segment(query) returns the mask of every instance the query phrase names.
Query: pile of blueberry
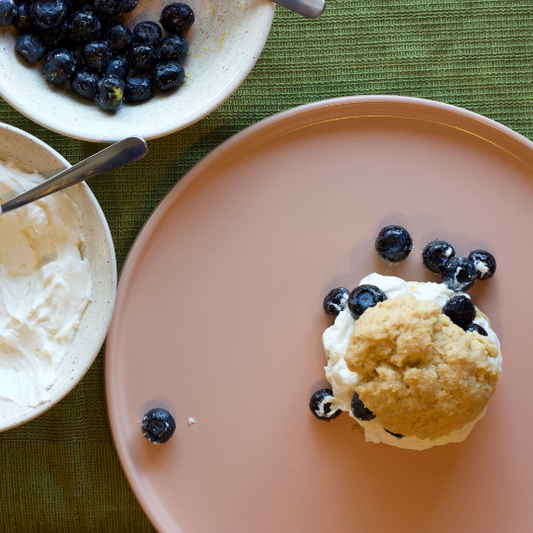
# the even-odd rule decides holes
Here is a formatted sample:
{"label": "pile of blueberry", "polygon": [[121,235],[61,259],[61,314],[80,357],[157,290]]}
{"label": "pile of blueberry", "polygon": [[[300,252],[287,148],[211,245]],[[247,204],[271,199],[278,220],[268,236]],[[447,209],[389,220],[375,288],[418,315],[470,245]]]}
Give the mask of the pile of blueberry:
{"label": "pile of blueberry", "polygon": [[182,64],[189,50],[188,41],[182,36],[194,23],[194,13],[186,3],[171,3],[164,8],[160,17],[160,24],[150,21],[140,22],[131,30],[119,18],[122,14],[132,12],[139,0],[0,0],[0,25],[15,27],[19,33],[15,46],[16,52],[29,64],[35,64],[44,59],[43,74],[46,81],[53,85],[62,85],[69,82],[72,89],[82,97],[96,101],[103,110],[115,112],[122,106],[123,101],[140,102],[150,98],[154,88],[161,90],[175,89],[182,85],[185,79],[185,73]]}

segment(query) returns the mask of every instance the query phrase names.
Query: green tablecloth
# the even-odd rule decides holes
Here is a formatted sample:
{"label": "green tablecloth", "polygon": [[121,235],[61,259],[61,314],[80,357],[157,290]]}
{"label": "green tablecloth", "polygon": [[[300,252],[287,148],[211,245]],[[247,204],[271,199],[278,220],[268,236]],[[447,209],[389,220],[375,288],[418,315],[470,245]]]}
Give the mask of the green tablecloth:
{"label": "green tablecloth", "polygon": [[[149,142],[149,155],[139,163],[91,180],[90,184],[109,221],[116,248],[119,269],[140,228],[162,198],[193,165],[224,140],[256,121],[300,104],[344,95],[394,94],[428,98],[467,108],[496,120],[533,140],[533,5],[531,0],[327,0],[327,10],[321,19],[311,22],[278,7],[266,48],[248,79],[224,105],[202,121],[174,135]],[[0,435],[0,531],[12,532],[85,531],[114,532],[121,531],[142,532],[154,530],[134,497],[119,464],[108,425],[104,389],[104,356],[103,349],[88,374],[67,398],[38,419]],[[74,163],[98,151],[102,146],[63,137],[32,123],[0,99],[0,121],[22,128],[45,141]]]}

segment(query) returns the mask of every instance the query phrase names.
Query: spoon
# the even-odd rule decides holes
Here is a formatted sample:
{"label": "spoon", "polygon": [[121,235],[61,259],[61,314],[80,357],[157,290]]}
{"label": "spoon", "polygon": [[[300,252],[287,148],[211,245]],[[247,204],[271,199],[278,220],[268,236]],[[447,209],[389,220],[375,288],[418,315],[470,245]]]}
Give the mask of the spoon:
{"label": "spoon", "polygon": [[84,160],[35,186],[0,205],[0,215],[8,212],[79,183],[89,178],[126,165],[141,159],[147,154],[147,144],[141,137],[130,137],[117,142]]}
{"label": "spoon", "polygon": [[320,17],[324,11],[325,7],[325,0],[272,0],[273,2],[307,18],[314,19]]}

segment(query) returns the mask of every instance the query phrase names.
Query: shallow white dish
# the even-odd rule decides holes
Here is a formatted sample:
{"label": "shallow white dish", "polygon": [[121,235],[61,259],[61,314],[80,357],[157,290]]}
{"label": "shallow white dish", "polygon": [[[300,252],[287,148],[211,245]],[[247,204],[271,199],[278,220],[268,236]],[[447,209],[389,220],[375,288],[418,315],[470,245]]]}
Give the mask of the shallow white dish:
{"label": "shallow white dish", "polygon": [[[96,199],[86,184],[82,183],[64,191],[80,208],[86,248],[85,252],[91,262],[92,272],[92,297],[74,337],[58,369],[57,379],[51,390],[49,401],[36,407],[21,407],[10,401],[0,401],[0,431],[6,430],[26,422],[40,415],[66,396],[83,377],[94,361],[104,341],[110,323],[115,301],[117,278],[115,253],[111,234],[105,217]],[[10,162],[23,171],[38,171],[48,177],[65,168],[70,167],[69,163],[54,150],[38,139],[14,127],[0,123],[0,160]]]}
{"label": "shallow white dish", "polygon": [[[262,50],[270,30],[275,7],[269,0],[188,0],[195,13],[195,23],[185,36],[189,42],[190,52],[184,64],[187,75],[186,83],[176,91],[160,92],[143,104],[126,104],[114,115],[101,110],[97,105],[76,95],[66,86],[52,87],[42,79],[42,61],[36,66],[29,66],[15,54],[14,45],[17,34],[13,28],[0,27],[0,73],[0,95],[25,116],[49,129],[70,137],[95,142],[114,142],[131,135],[136,135],[147,139],[159,137],[181,129],[199,120],[218,107],[239,87],[255,64]],[[143,20],[158,21],[162,10],[172,0],[140,0],[137,8],[123,19],[129,27]]]}

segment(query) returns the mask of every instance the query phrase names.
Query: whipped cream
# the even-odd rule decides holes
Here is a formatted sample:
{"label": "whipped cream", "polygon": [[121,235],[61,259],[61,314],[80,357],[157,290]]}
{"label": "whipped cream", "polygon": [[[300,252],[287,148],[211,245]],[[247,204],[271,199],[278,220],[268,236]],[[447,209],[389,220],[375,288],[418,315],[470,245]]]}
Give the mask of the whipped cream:
{"label": "whipped cream", "polygon": [[[47,401],[57,376],[57,370],[78,326],[91,297],[91,267],[88,258],[82,258],[83,238],[79,208],[62,191],[0,216],[0,400],[13,402],[22,407],[34,407]],[[44,177],[37,173],[25,173],[7,164],[0,164],[0,198],[5,201],[43,181]]]}
{"label": "whipped cream", "polygon": [[[454,431],[445,436],[434,439],[422,440],[412,436],[405,436],[399,439],[386,431],[376,418],[369,421],[362,421],[355,418],[351,412],[351,403],[354,391],[361,378],[358,374],[348,369],[344,358],[354,326],[355,321],[347,307],[336,318],[334,324],[325,330],[323,337],[324,348],[329,356],[328,364],[325,368],[326,378],[332,386],[334,397],[327,397],[324,402],[332,402],[332,411],[339,409],[347,412],[363,427],[365,434],[365,440],[377,443],[381,442],[402,448],[420,450],[453,442],[460,442],[466,438],[478,420],[484,416],[486,409],[481,413],[477,419]],[[375,285],[383,291],[388,300],[402,294],[412,294],[418,301],[432,300],[442,307],[455,293],[442,283],[426,282],[407,282],[400,278],[373,273],[361,280],[360,285],[365,284]],[[483,327],[498,349],[498,355],[494,360],[490,359],[498,368],[502,372],[502,358],[500,341],[485,318],[477,318],[474,322]]]}

